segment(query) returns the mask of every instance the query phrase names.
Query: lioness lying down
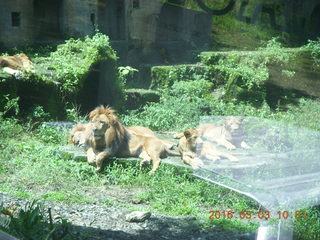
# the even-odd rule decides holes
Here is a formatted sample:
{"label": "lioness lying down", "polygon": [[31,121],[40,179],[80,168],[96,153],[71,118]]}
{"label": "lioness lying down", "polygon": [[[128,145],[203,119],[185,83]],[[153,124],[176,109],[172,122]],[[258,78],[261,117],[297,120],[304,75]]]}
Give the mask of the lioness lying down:
{"label": "lioness lying down", "polygon": [[245,143],[244,139],[244,132],[242,127],[242,123],[243,117],[233,117],[224,120],[222,125],[220,126],[213,124],[204,124],[197,127],[197,130],[200,136],[203,138],[216,143],[219,145],[223,146],[229,150],[232,150],[240,147],[243,148],[249,148],[249,146]]}
{"label": "lioness lying down", "polygon": [[169,148],[163,141],[154,136],[148,135],[141,135],[129,129],[129,130],[124,127],[116,115],[115,112],[112,108],[100,106],[89,113],[90,125],[91,126],[86,128],[86,145],[88,146],[87,153],[87,159],[90,164],[95,166],[97,172],[102,170],[104,160],[108,157],[116,156],[117,157],[139,157],[143,159],[142,164],[149,163],[152,159],[153,163],[151,173],[155,172],[159,166],[160,162],[160,158],[168,155],[175,156],[180,156],[180,154],[172,151]]}
{"label": "lioness lying down", "polygon": [[[194,129],[189,129],[184,132],[184,136],[180,138],[179,144],[178,146],[183,162],[191,166],[192,168],[197,169],[203,165],[202,159],[206,159],[214,161],[218,160],[222,158],[226,158],[232,161],[239,161],[236,157],[229,153],[218,150],[216,144],[203,140],[199,135],[198,130]],[[198,156],[195,155],[198,153]],[[198,147],[198,149],[195,148]]]}
{"label": "lioness lying down", "polygon": [[[180,138],[179,145],[179,150],[181,154],[183,162],[187,164],[192,166],[193,168],[197,168],[203,164],[200,159],[207,159],[215,161],[222,158],[226,158],[233,162],[238,161],[238,158],[233,155],[244,155],[241,153],[230,153],[218,150],[216,146],[221,145],[225,147],[229,150],[234,149],[237,147],[249,148],[249,146],[244,142],[243,137],[243,130],[241,124],[242,118],[238,117],[234,117],[229,119],[224,120],[223,125],[219,126],[214,124],[204,124],[197,127],[197,129],[192,129],[186,130],[183,134],[177,134],[176,137]],[[196,159],[196,147],[198,144],[198,148],[197,150],[199,155]]]}
{"label": "lioness lying down", "polygon": [[13,75],[18,76],[22,75],[22,72],[19,70],[31,71],[32,63],[28,57],[28,56],[23,53],[18,54],[20,55],[10,56],[0,56],[0,68],[3,68],[4,71],[8,73]]}

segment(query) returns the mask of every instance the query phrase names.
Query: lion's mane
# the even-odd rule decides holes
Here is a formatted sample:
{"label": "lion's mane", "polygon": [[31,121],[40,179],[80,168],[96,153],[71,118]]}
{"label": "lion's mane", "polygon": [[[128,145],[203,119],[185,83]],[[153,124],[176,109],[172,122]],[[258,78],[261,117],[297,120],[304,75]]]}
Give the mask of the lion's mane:
{"label": "lion's mane", "polygon": [[102,148],[109,155],[113,155],[117,153],[120,147],[127,144],[129,136],[128,132],[124,127],[121,122],[118,118],[115,113],[116,111],[110,107],[99,106],[89,113],[89,117],[90,121],[94,121],[94,119],[100,115],[104,115],[107,117],[109,126],[104,134],[104,138],[99,140],[95,138],[92,134],[89,138],[90,143],[88,144],[95,150],[100,152]]}

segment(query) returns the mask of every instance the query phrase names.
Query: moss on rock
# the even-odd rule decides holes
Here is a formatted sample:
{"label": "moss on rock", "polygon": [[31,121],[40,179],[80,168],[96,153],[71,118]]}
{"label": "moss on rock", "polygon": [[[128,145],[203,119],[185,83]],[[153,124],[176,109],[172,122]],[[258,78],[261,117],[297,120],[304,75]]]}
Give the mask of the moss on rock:
{"label": "moss on rock", "polygon": [[211,80],[213,79],[213,75],[205,65],[201,64],[182,64],[184,65],[161,66],[156,66],[152,67],[151,71],[152,81],[150,87],[151,89],[158,88],[163,88],[168,86],[172,86],[174,82],[179,81],[192,81],[200,79]]}
{"label": "moss on rock", "polygon": [[136,109],[144,105],[149,102],[159,102],[160,98],[160,96],[159,92],[154,90],[140,89],[126,89],[125,92],[126,97],[125,108],[128,109]]}

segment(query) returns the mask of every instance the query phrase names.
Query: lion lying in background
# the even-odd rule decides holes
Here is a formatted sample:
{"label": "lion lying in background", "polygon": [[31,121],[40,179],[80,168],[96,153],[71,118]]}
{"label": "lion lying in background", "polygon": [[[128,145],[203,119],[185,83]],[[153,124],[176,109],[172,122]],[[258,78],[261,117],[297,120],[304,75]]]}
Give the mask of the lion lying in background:
{"label": "lion lying in background", "polygon": [[[242,118],[238,117],[232,117],[234,118],[227,119],[223,121],[223,125],[219,126],[214,124],[204,124],[199,126],[195,129],[191,129],[187,130],[182,134],[180,133],[175,135],[176,138],[180,138],[178,147],[182,157],[183,162],[193,167],[193,168],[197,168],[202,165],[201,159],[208,159],[214,161],[218,160],[222,158],[226,158],[233,162],[239,161],[237,157],[233,156],[236,154],[244,155],[241,153],[236,153],[232,154],[218,150],[216,146],[220,145],[225,147],[229,150],[239,147],[246,148],[250,147],[245,143],[243,139]],[[195,158],[197,149],[195,148],[198,144],[198,158]]]}
{"label": "lion lying in background", "polygon": [[224,120],[222,125],[220,126],[213,124],[204,124],[197,127],[198,132],[201,137],[207,139],[216,143],[219,145],[223,146],[229,150],[232,150],[240,147],[243,148],[249,148],[249,146],[245,143],[244,139],[244,133],[242,125],[243,117],[233,117]]}
{"label": "lion lying in background", "polygon": [[[175,156],[179,156],[181,154],[171,151],[165,141],[151,135],[150,129],[148,129],[147,134],[141,135],[146,129],[143,127],[139,127],[135,129],[132,127],[128,129],[125,128],[120,121],[112,108],[100,106],[90,112],[89,116],[90,122],[85,128],[84,132],[85,144],[87,147],[87,159],[90,164],[95,166],[97,172],[102,170],[104,160],[108,157],[139,157],[143,159],[141,165],[148,163],[152,160],[153,162],[151,173],[155,172],[159,166],[160,162],[160,158],[168,155]],[[81,129],[83,127],[76,127],[75,131]]]}
{"label": "lion lying in background", "polygon": [[[197,129],[189,129],[184,132],[184,136],[180,138],[178,147],[183,162],[189,165],[194,169],[200,168],[203,164],[202,159],[206,159],[214,161],[218,160],[222,158],[226,158],[232,161],[239,161],[236,157],[226,152],[220,151],[217,149],[216,144],[207,141],[203,141]],[[199,157],[196,157],[196,153],[198,153]],[[196,148],[198,144],[198,150]]]}
{"label": "lion lying in background", "polygon": [[18,54],[20,55],[10,56],[0,56],[0,68],[1,68],[6,72],[13,75],[17,76],[21,76],[22,74],[23,73],[19,70],[31,71],[32,63],[28,57],[28,56],[23,53]]}

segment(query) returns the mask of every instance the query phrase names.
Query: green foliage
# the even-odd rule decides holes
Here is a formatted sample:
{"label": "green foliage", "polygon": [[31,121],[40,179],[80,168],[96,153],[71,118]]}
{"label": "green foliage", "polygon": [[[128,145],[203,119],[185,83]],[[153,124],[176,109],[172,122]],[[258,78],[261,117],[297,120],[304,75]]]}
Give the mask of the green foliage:
{"label": "green foliage", "polygon": [[[23,78],[19,79],[7,77],[0,81],[0,96],[8,96],[12,99],[18,96],[23,100],[24,109],[21,109],[21,116],[27,113],[31,116],[34,114],[40,114],[39,104],[46,111],[50,113],[51,117],[60,119],[66,116],[70,119],[76,117],[76,112],[72,112],[70,105],[74,104],[75,100],[80,98],[79,94],[83,93],[82,89],[84,82],[92,69],[98,66],[99,63],[106,62],[104,66],[108,66],[108,78],[110,79],[109,94],[110,102],[117,107],[122,103],[125,76],[127,70],[134,71],[128,67],[120,68],[119,75],[116,66],[117,55],[110,45],[109,39],[105,34],[97,33],[91,37],[87,36],[83,39],[72,39],[66,40],[64,44],[57,46],[56,50],[48,54],[48,52],[54,48],[39,48],[39,53],[35,54],[36,49],[25,48],[26,52],[30,54],[33,64],[35,72],[24,72]],[[6,103],[4,98],[0,102],[0,111],[4,112],[3,107]],[[28,95],[20,96],[21,92],[25,92],[28,88]],[[13,112],[11,107],[10,115]],[[45,119],[50,118],[45,115]],[[19,51],[14,49],[12,51]]]}
{"label": "green foliage", "polygon": [[[141,187],[147,190],[147,191],[137,196],[145,203],[149,203],[149,207],[163,213],[168,213],[172,215],[195,215],[202,214],[203,209],[212,208],[212,206],[220,206],[224,203],[226,208],[231,209],[251,209],[253,206],[258,207],[258,205],[248,200],[244,197],[230,191],[226,189],[203,181],[199,179],[194,178],[186,171],[181,170],[179,171],[173,167],[167,166],[161,166],[155,175],[150,175],[147,170],[143,171],[139,170],[138,166],[127,166],[116,164],[105,169],[106,183],[108,185],[113,185],[137,187]],[[230,198],[234,199],[235,195],[237,200],[229,201]],[[156,200],[161,199],[161,201]]]}
{"label": "green foliage", "polygon": [[35,61],[39,64],[38,69],[48,69],[53,72],[53,78],[51,79],[42,75],[41,78],[46,80],[57,81],[61,86],[62,90],[69,92],[74,92],[78,91],[84,79],[93,65],[105,60],[111,60],[116,61],[117,57],[113,49],[110,47],[109,38],[105,35],[101,33],[96,33],[93,37],[86,36],[83,40],[79,39],[72,39],[66,40],[65,44],[59,45],[56,51],[51,53],[48,58],[36,58]]}
{"label": "green foliage", "polygon": [[32,107],[27,117],[29,121],[34,121],[32,122],[41,121],[46,121],[50,119],[50,114],[44,111],[43,107],[38,105],[36,105]]}
{"label": "green foliage", "polygon": [[129,66],[124,66],[126,67],[121,66],[119,67],[118,68],[118,76],[121,87],[124,89],[126,84],[127,80],[128,77],[132,77],[136,71],[137,73],[138,71],[138,70]]}
{"label": "green foliage", "polygon": [[288,106],[288,110],[286,112],[282,111],[278,111],[268,117],[279,121],[280,121],[294,124],[298,126],[301,126],[306,127],[311,129],[320,130],[320,124],[319,126],[318,116],[320,116],[320,104],[319,100],[313,100],[309,99],[301,98],[298,103],[298,105],[290,105]]}
{"label": "green foliage", "polygon": [[149,127],[155,130],[168,130],[177,129],[181,130],[185,128],[197,126],[200,116],[206,113],[209,103],[210,96],[209,94],[213,84],[204,80],[200,80],[196,81],[183,81],[174,83],[171,88],[164,88],[161,92],[160,103],[150,103],[143,107],[141,111],[131,111],[121,117],[125,125],[141,125]]}
{"label": "green foliage", "polygon": [[12,98],[10,95],[11,94],[4,94],[0,100],[0,107],[2,108],[0,112],[0,118],[7,114],[7,113],[11,112],[16,116],[18,115],[20,110],[19,107],[18,100],[19,102],[19,97]]}
{"label": "green foliage", "polygon": [[61,130],[60,130],[44,124],[42,124],[35,130],[36,135],[39,139],[40,140],[45,143],[56,144],[62,143],[65,142],[64,139],[64,135],[61,134]]}
{"label": "green foliage", "polygon": [[273,38],[266,42],[264,47],[260,47],[258,51],[246,52],[237,51],[221,53],[217,52],[208,53],[204,53],[200,56],[202,63],[206,64],[210,70],[209,71],[219,73],[215,75],[223,80],[217,81],[218,82],[224,82],[226,90],[225,96],[227,100],[231,100],[235,99],[250,102],[258,105],[264,103],[266,96],[266,88],[265,84],[269,78],[269,70],[268,68],[270,64],[276,64],[281,67],[283,72],[290,76],[293,76],[294,72],[287,70],[287,66],[290,61],[293,57],[294,53],[284,49],[278,39],[279,38]]}
{"label": "green foliage", "polygon": [[300,48],[303,50],[307,50],[311,52],[311,55],[314,62],[316,66],[319,66],[320,64],[320,38],[318,38],[318,39],[314,41],[315,40],[308,40],[308,43]]}
{"label": "green foliage", "polygon": [[295,220],[294,225],[294,230],[295,228],[294,235],[295,239],[304,240],[312,240],[319,239],[320,237],[320,231],[319,233],[320,225],[320,210],[319,206],[317,207],[313,207],[300,210],[302,211],[306,211],[306,218],[302,218]]}
{"label": "green foliage", "polygon": [[151,70],[152,80],[150,88],[163,88],[167,87],[172,86],[174,82],[181,81],[192,81],[202,79],[210,81],[214,76],[208,71],[204,65],[199,64],[197,65],[184,65],[162,66],[154,66]]}
{"label": "green foliage", "polygon": [[[0,224],[0,228],[5,231],[22,240],[43,240],[47,239],[57,240],[62,238],[66,239],[70,239],[71,235],[68,229],[70,225],[67,221],[63,219],[59,222],[52,224],[51,216],[47,217],[45,213],[42,205],[37,203],[37,201],[27,202],[24,208],[17,210],[13,211],[0,205],[0,219],[4,218],[7,222]],[[5,217],[1,214],[7,215]],[[51,221],[51,223],[48,222]]]}
{"label": "green foliage", "polygon": [[80,110],[80,106],[78,106],[75,104],[70,104],[70,107],[67,107],[66,110],[66,119],[67,121],[76,122],[83,122],[85,121],[85,117],[81,116]]}

